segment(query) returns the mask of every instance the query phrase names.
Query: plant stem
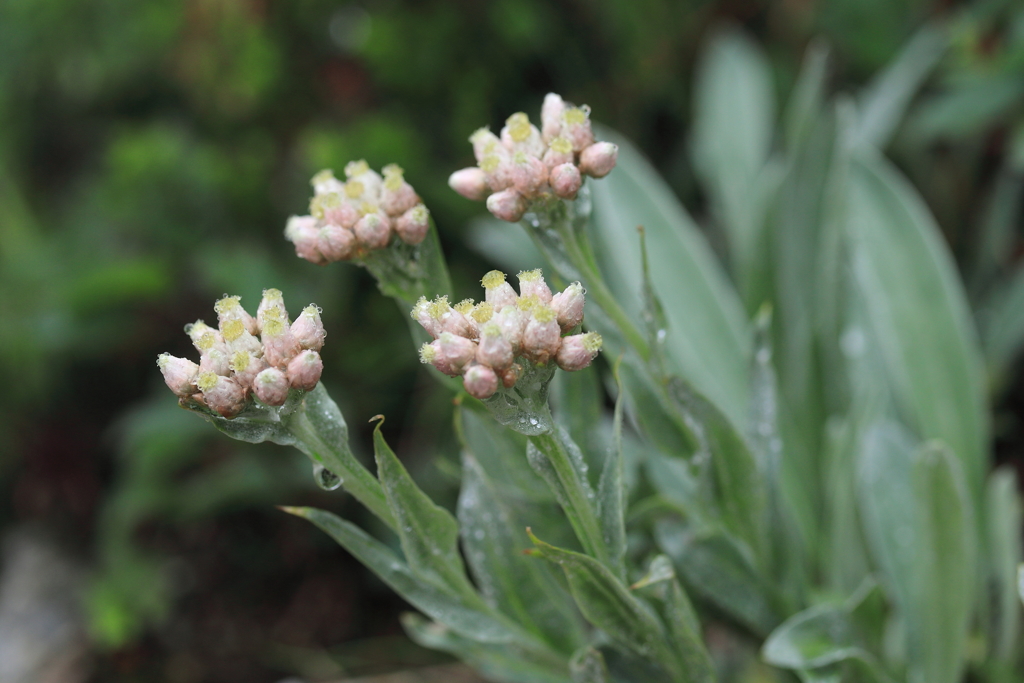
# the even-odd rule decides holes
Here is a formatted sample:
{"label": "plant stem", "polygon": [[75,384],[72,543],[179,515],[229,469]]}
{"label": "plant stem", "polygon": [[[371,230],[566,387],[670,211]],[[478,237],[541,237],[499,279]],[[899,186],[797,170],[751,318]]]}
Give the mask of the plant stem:
{"label": "plant stem", "polygon": [[536,436],[529,437],[534,446],[547,457],[556,475],[564,493],[564,510],[585,552],[607,566],[611,566],[609,553],[603,535],[601,525],[594,511],[591,499],[587,494],[583,484],[564,446],[554,433],[547,432]]}
{"label": "plant stem", "polygon": [[296,446],[312,459],[340,478],[345,489],[391,529],[396,529],[396,523],[387,503],[383,489],[375,476],[357,460],[345,444],[333,445],[323,438],[303,408],[294,414],[288,427],[296,439]]}

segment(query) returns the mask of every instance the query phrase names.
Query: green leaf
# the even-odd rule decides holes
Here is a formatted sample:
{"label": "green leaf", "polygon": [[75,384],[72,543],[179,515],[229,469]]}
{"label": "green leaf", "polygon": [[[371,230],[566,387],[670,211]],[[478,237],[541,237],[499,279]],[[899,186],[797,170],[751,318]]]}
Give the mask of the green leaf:
{"label": "green leaf", "polygon": [[565,662],[556,662],[539,656],[531,650],[507,643],[495,644],[481,642],[464,636],[440,623],[430,622],[413,613],[404,613],[401,618],[403,628],[412,640],[421,646],[451,653],[491,680],[513,683],[565,683],[569,680]]}
{"label": "green leaf", "polygon": [[588,556],[555,547],[541,541],[530,533],[537,554],[562,567],[577,605],[590,623],[602,630],[615,641],[637,654],[657,662],[677,676],[679,681],[689,681],[676,652],[671,647],[664,628],[651,608],[640,601],[603,564]]}
{"label": "green leaf", "polygon": [[651,278],[669,324],[665,337],[665,353],[672,366],[724,411],[737,425],[745,422],[748,384],[746,373],[749,344],[746,318],[741,302],[696,225],[659,175],[627,139],[603,127],[597,135],[619,145],[618,167],[607,177],[590,184],[594,208],[589,234],[607,284],[624,310],[634,312],[636,324],[642,323],[642,278],[640,245],[633,229],[638,225],[644,226],[646,244],[650,257]]}
{"label": "green leaf", "polygon": [[673,559],[677,573],[694,592],[715,605],[758,635],[766,635],[781,622],[782,617],[776,603],[773,587],[764,581],[752,566],[748,556],[735,542],[719,530],[692,528],[676,520],[660,520],[655,526],[655,537],[660,548]]}
{"label": "green leaf", "polygon": [[467,560],[480,591],[490,604],[562,652],[570,653],[582,645],[584,638],[583,626],[570,596],[547,571],[547,567],[524,555],[523,550],[529,546],[529,539],[523,531],[524,525],[508,506],[503,494],[486,475],[467,445],[463,455],[463,481],[458,503],[458,516],[463,546]]}
{"label": "green leaf", "polygon": [[855,666],[867,675],[867,679],[879,683],[887,683],[891,680],[883,671],[877,659],[870,650],[869,640],[861,632],[855,612],[875,587],[872,581],[860,589],[844,603],[839,605],[828,604],[811,607],[791,617],[773,631],[762,647],[762,657],[771,665],[821,676],[831,676],[838,664],[845,663]]}
{"label": "green leaf", "polygon": [[[975,239],[975,246],[968,265],[968,278],[971,294],[975,295],[994,284],[996,279],[1009,264],[1007,260],[1012,257],[1014,241],[1016,237],[1016,223],[1024,197],[1024,173],[1011,162],[1005,162],[995,177],[990,195],[986,198],[983,213],[976,229],[981,235]],[[993,322],[999,321],[998,313],[992,317]],[[983,334],[987,353],[989,345]],[[979,308],[983,311],[989,306],[983,305]]]}
{"label": "green leaf", "polygon": [[959,682],[965,663],[965,650],[976,583],[974,571],[976,559],[975,519],[958,462],[946,448],[936,442],[917,447],[912,437],[893,423],[880,423],[869,431],[862,444],[858,475],[860,509],[870,548],[906,626],[909,679],[941,683]]}
{"label": "green leaf", "polygon": [[879,73],[865,89],[860,98],[860,114],[858,126],[854,136],[855,144],[872,146],[880,149],[886,147],[904,116],[910,102],[947,49],[948,43],[948,33],[941,27],[926,25],[917,32],[892,63]]}
{"label": "green leaf", "polygon": [[610,678],[604,658],[600,651],[590,646],[586,646],[575,653],[570,661],[571,683],[610,683]]}
{"label": "green leaf", "polygon": [[433,583],[445,586],[471,604],[482,601],[467,578],[458,546],[458,525],[450,513],[436,504],[418,487],[385,441],[380,430],[383,420],[382,416],[374,429],[374,448],[380,481],[397,524],[395,528],[410,569],[414,575],[425,578]]}
{"label": "green leaf", "polygon": [[815,126],[818,118],[823,113],[829,51],[827,45],[821,41],[812,41],[807,48],[798,78],[786,106],[783,118],[784,136],[787,150],[792,154],[798,152]]}
{"label": "green leaf", "polygon": [[989,583],[993,590],[992,649],[994,657],[1007,661],[1015,661],[1021,611],[1016,588],[1016,567],[1024,557],[1020,535],[1022,516],[1021,504],[1018,492],[1016,471],[1006,466],[993,472],[989,478],[986,493],[986,520],[988,561],[990,576]]}
{"label": "green leaf", "polygon": [[614,413],[612,442],[607,449],[607,453],[598,488],[597,495],[598,514],[604,538],[607,545],[611,567],[619,578],[625,580],[626,576],[625,556],[626,552],[625,507],[625,485],[623,475],[622,423],[623,415],[623,393],[620,385]]}
{"label": "green leaf", "polygon": [[1007,381],[1008,370],[1019,355],[1024,345],[1024,267],[1018,267],[1006,281],[995,286],[980,308],[979,315],[986,360],[989,370],[990,381],[998,388]]}
{"label": "green leaf", "polygon": [[727,233],[734,272],[740,282],[744,281],[753,264],[763,224],[759,202],[753,200],[759,177],[764,169],[771,147],[774,124],[774,97],[770,66],[758,46],[737,29],[727,28],[714,34],[705,48],[698,66],[694,88],[693,157],[695,168],[711,198],[713,208]]}
{"label": "green leaf", "polygon": [[449,275],[433,217],[429,217],[428,236],[418,245],[409,245],[399,240],[394,241],[388,248],[369,251],[359,262],[373,274],[382,293],[396,300],[404,311],[410,310],[421,296],[431,298],[452,293]]}
{"label": "green leaf", "polygon": [[944,91],[923,102],[915,111],[907,127],[918,139],[929,140],[936,138],[961,138],[977,134],[996,123],[1018,105],[1024,95],[1024,83],[1017,74],[1007,73],[979,77],[952,84]]}
{"label": "green leaf", "polygon": [[932,216],[911,186],[883,158],[867,153],[851,160],[846,201],[846,235],[851,244],[855,279],[884,359],[888,378],[899,406],[920,438],[937,438],[948,444],[961,463],[973,500],[980,500],[988,459],[985,448],[988,441],[982,365],[975,332],[955,267]]}
{"label": "green leaf", "polygon": [[452,591],[448,586],[434,582],[414,573],[411,568],[386,546],[368,535],[358,527],[328,512],[311,508],[281,508],[286,512],[308,519],[328,534],[409,603],[466,638],[485,643],[497,643],[508,644],[521,638],[503,621],[477,605],[483,601],[469,599]]}

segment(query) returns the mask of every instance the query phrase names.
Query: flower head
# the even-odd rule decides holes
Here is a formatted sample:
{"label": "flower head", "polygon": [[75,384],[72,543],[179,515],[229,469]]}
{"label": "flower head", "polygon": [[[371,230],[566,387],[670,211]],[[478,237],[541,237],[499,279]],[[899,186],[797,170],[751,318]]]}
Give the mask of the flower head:
{"label": "flower head", "polygon": [[539,367],[553,362],[564,370],[579,370],[590,364],[600,349],[600,335],[593,333],[562,337],[562,333],[574,330],[583,320],[584,291],[580,283],[574,283],[561,292],[553,294],[539,269],[519,273],[520,291],[516,292],[502,271],[490,271],[482,279],[486,299],[478,304],[469,298],[453,306],[445,296],[431,301],[421,297],[410,314],[435,340],[420,347],[420,361],[450,376],[462,376],[467,392],[480,399],[489,398],[501,388],[512,389],[527,367]]}
{"label": "flower head", "polygon": [[564,102],[558,94],[548,93],[541,108],[541,129],[531,123],[527,114],[520,112],[509,117],[498,136],[485,127],[477,130],[470,138],[478,166],[455,171],[449,179],[449,185],[461,195],[473,200],[486,200],[488,210],[502,221],[515,222],[520,220],[532,202],[552,197],[574,199],[581,186],[584,174],[598,179],[608,174],[616,164],[618,148],[612,143],[595,141],[590,119],[590,109],[585,105],[576,107]]}
{"label": "flower head", "polygon": [[168,386],[179,398],[182,404],[194,403],[203,405],[228,418],[235,417],[255,397],[266,405],[279,406],[287,400],[290,390],[311,391],[319,380],[323,367],[318,351],[323,347],[325,334],[318,307],[311,305],[305,308],[294,323],[290,322],[280,290],[267,289],[255,317],[243,309],[238,296],[225,296],[215,304],[220,330],[213,329],[200,320],[187,326],[186,331],[201,354],[199,363],[165,354],[158,356],[158,365]]}

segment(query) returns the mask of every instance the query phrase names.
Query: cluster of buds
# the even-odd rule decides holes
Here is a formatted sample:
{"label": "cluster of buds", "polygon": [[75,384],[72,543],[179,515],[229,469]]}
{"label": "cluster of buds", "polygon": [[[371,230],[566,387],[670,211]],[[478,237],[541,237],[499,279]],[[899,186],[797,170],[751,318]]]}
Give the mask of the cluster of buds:
{"label": "cluster of buds", "polygon": [[285,232],[286,238],[294,243],[297,255],[313,263],[321,265],[331,262],[359,258],[371,251],[387,247],[395,233],[402,242],[411,245],[420,244],[426,236],[429,225],[429,213],[412,187],[405,181],[402,168],[392,163],[382,169],[383,177],[371,169],[364,160],[349,162],[345,168],[346,182],[338,180],[330,169],[322,171],[312,178],[314,195],[310,203],[310,215],[290,217]]}
{"label": "cluster of buds", "polygon": [[501,271],[491,271],[484,276],[485,300],[477,304],[470,298],[452,306],[444,296],[431,301],[421,298],[410,314],[435,340],[420,347],[421,362],[429,363],[448,376],[462,376],[466,392],[479,399],[490,398],[502,384],[506,388],[513,387],[524,371],[523,363],[544,364],[553,361],[563,370],[574,371],[588,367],[602,346],[601,336],[594,332],[562,336],[579,327],[583,319],[584,290],[580,283],[573,283],[560,293],[552,294],[540,270],[519,272],[520,291],[518,295]]}
{"label": "cluster of buds", "polygon": [[519,222],[532,201],[553,195],[565,199],[574,199],[582,184],[584,175],[600,178],[608,174],[616,164],[618,147],[610,142],[596,142],[592,131],[588,106],[576,107],[569,105],[557,94],[549,93],[545,98],[541,113],[541,130],[531,124],[527,115],[521,112],[509,116],[498,137],[485,127],[476,131],[470,138],[478,165],[455,172],[449,177],[449,184],[456,192],[471,200],[486,200],[488,210],[499,219],[510,222]]}
{"label": "cluster of buds", "polygon": [[212,328],[200,320],[186,326],[185,330],[200,353],[200,364],[165,353],[158,356],[158,363],[168,387],[177,395],[183,404],[192,401],[205,405],[226,418],[234,417],[243,409],[252,395],[268,406],[283,406],[291,389],[310,391],[315,387],[324,368],[319,353],[326,337],[319,310],[314,304],[306,307],[294,322],[290,322],[280,290],[266,289],[255,318],[242,307],[238,296],[226,296],[215,303],[219,328]]}

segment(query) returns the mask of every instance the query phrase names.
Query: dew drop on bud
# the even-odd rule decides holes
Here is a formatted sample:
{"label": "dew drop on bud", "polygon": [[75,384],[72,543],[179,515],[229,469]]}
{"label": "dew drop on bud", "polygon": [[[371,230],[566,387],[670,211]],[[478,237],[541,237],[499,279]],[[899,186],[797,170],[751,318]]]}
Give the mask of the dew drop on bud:
{"label": "dew drop on bud", "polygon": [[313,466],[313,474],[315,482],[322,490],[333,491],[339,488],[343,484],[343,479],[322,465],[315,463]]}

